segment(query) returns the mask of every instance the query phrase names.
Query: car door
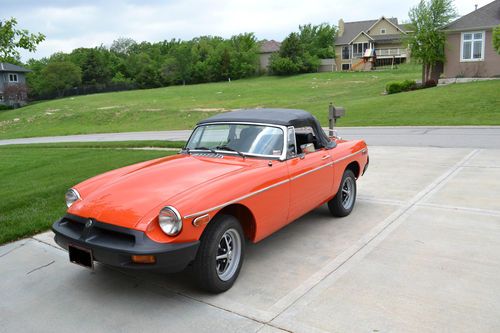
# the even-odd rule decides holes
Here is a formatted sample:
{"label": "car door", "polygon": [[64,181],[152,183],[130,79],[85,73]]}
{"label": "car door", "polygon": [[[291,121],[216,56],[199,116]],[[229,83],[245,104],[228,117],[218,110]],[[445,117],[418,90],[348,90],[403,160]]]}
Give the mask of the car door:
{"label": "car door", "polygon": [[323,148],[308,153],[306,152],[299,152],[287,160],[290,183],[290,204],[289,208],[288,221],[292,221],[303,215],[321,204],[332,195],[332,189],[334,170],[332,160],[331,152]]}

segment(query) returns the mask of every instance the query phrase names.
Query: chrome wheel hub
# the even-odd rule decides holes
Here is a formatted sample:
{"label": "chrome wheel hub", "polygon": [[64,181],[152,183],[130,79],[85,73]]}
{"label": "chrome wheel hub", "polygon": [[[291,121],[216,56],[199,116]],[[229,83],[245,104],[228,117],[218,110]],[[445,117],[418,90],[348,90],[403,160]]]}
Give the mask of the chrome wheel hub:
{"label": "chrome wheel hub", "polygon": [[344,181],[342,185],[342,206],[346,209],[350,209],[352,206],[354,202],[355,194],[355,187],[354,180],[349,177],[344,180]]}
{"label": "chrome wheel hub", "polygon": [[236,272],[238,268],[240,260],[241,254],[241,248],[242,244],[241,239],[239,234],[236,230],[231,228],[224,233],[219,241],[216,257],[216,268],[218,276],[221,280],[226,281],[232,278]]}

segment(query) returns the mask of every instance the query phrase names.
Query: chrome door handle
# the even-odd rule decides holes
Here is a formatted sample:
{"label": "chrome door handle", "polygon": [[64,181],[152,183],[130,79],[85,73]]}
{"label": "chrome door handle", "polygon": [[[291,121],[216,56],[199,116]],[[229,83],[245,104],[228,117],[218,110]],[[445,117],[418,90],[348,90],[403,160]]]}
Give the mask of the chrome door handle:
{"label": "chrome door handle", "polygon": [[330,155],[326,155],[322,157],[322,161],[323,160],[327,159],[331,157]]}

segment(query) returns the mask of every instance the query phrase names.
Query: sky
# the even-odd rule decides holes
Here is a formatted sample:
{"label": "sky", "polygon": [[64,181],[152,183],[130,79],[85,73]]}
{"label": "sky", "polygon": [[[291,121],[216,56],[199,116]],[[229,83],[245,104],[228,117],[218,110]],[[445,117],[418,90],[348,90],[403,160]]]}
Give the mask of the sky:
{"label": "sky", "polygon": [[[324,22],[336,25],[341,17],[345,22],[362,20],[377,19],[382,16],[396,17],[401,21],[408,20],[408,9],[417,4],[419,0],[357,0],[353,1],[317,0],[228,0],[224,1],[206,0],[109,0],[105,1],[93,0],[0,0],[0,21],[14,16],[18,21],[18,28],[27,29],[31,32],[40,32],[46,35],[46,40],[39,45],[35,53],[21,52],[22,60],[45,57],[59,51],[69,52],[78,47],[110,46],[113,41],[120,37],[131,38],[139,42],[144,41],[154,42],[176,38],[187,40],[203,35],[227,37],[244,32],[254,32],[258,39],[273,39],[281,41],[291,32],[297,30],[299,25],[308,23],[319,24]],[[458,15],[464,15],[474,10],[474,5],[483,6],[493,0],[454,0]]]}

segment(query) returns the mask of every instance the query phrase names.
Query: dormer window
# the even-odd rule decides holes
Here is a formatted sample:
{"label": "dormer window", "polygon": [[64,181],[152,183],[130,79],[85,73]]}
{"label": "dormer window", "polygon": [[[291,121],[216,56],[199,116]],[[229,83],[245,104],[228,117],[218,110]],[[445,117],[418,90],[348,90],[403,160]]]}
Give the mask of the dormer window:
{"label": "dormer window", "polygon": [[18,78],[17,74],[14,74],[10,73],[9,76],[9,82],[13,83],[17,83],[18,82]]}
{"label": "dormer window", "polygon": [[380,34],[386,34],[386,30],[387,29],[383,28],[380,30]]}

